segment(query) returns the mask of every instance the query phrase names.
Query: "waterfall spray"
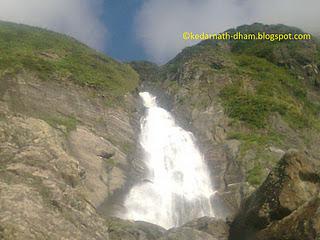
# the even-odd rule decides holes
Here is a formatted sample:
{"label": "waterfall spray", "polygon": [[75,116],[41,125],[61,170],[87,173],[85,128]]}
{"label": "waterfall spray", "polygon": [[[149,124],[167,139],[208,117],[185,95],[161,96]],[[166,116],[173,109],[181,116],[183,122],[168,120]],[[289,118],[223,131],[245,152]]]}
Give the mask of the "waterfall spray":
{"label": "waterfall spray", "polygon": [[142,92],[140,95],[146,108],[146,115],[141,121],[141,131],[140,142],[145,152],[144,161],[148,170],[147,179],[141,183],[134,186],[130,191],[125,201],[125,206],[127,210],[125,218],[146,221],[168,228],[178,226],[188,221],[198,217],[207,216],[214,216],[213,210],[211,205],[210,198],[214,194],[207,167],[202,156],[194,143],[192,134],[177,126],[172,116],[164,109],[157,106],[156,98],[147,92]]}

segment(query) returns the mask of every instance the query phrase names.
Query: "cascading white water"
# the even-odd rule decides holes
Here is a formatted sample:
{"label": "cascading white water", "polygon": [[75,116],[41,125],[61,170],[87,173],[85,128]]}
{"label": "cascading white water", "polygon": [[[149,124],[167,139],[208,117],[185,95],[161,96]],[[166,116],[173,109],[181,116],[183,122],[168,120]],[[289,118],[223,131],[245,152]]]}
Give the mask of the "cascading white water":
{"label": "cascading white water", "polygon": [[211,183],[206,165],[202,156],[194,143],[192,134],[177,126],[172,116],[165,110],[157,106],[156,98],[147,92],[142,92],[140,95],[147,109],[146,116],[142,119],[141,126],[141,135],[140,142],[145,152],[145,163],[148,169],[147,179],[133,187],[129,193],[125,201],[125,206],[127,210],[125,218],[129,219],[147,221],[168,228],[181,225],[187,221],[198,217],[214,215],[210,200],[210,198],[214,193]]}

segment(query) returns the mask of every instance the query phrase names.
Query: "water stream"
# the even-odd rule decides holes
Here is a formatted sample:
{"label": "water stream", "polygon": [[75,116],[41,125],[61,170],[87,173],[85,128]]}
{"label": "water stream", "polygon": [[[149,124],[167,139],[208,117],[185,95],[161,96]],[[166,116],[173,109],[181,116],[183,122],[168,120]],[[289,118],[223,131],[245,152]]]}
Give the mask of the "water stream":
{"label": "water stream", "polygon": [[158,106],[156,102],[156,98],[147,92],[142,92],[140,95],[146,108],[146,114],[141,121],[141,131],[140,142],[145,152],[144,161],[148,169],[147,178],[139,184],[135,185],[130,191],[125,201],[125,206],[127,210],[125,218],[129,219],[147,221],[161,226],[167,228],[179,226],[188,221],[198,217],[207,216],[215,216],[211,205],[210,198],[214,193],[206,164],[193,139],[193,135],[189,132],[176,125],[174,118],[164,109]]}

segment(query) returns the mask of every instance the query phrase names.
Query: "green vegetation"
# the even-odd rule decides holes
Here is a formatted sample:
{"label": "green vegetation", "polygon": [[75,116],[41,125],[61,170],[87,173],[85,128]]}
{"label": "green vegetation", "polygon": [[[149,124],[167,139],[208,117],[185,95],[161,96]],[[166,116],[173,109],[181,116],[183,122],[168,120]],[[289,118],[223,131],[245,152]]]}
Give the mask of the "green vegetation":
{"label": "green vegetation", "polygon": [[16,74],[22,71],[28,71],[34,73],[38,77],[44,80],[52,79],[60,81],[64,81],[69,80],[77,84],[94,88],[99,90],[106,91],[109,97],[120,96],[136,88],[138,81],[138,77],[134,70],[128,65],[117,62],[108,57],[93,50],[70,37],[41,29],[27,26],[4,22],[0,22],[0,47],[1,51],[0,60],[0,76],[6,74]]}
{"label": "green vegetation", "polygon": [[[277,111],[293,128],[301,128],[319,125],[318,114],[320,110],[320,104],[311,102],[307,97],[307,89],[304,83],[284,68],[275,65],[264,59],[253,56],[241,55],[236,55],[233,57],[237,67],[233,69],[234,81],[225,87],[221,92],[221,96],[224,105],[229,116],[247,123],[252,127],[261,128],[267,127],[268,117]],[[238,75],[243,76],[241,79]]]}
{"label": "green vegetation", "polygon": [[130,66],[134,69],[139,73],[140,79],[142,81],[149,81],[154,82],[159,81],[159,76],[158,74],[159,66],[153,63],[145,61],[132,61],[134,62],[130,62]]}
{"label": "green vegetation", "polygon": [[[268,150],[270,146],[277,146],[281,148],[283,147],[286,140],[286,136],[281,135],[278,133],[271,130],[256,129],[252,130],[244,132],[239,131],[235,132],[230,132],[227,137],[229,139],[234,139],[238,140],[242,143],[238,154],[240,159],[245,159],[247,154],[251,151],[253,153],[252,158],[246,160],[241,164],[244,164],[244,169],[247,169],[246,174],[247,180],[251,185],[256,186],[260,184],[265,178],[268,173],[267,168],[275,164],[276,160],[272,154]],[[254,167],[250,167],[250,162],[254,162]]]}
{"label": "green vegetation", "polygon": [[[188,114],[194,114],[197,120],[197,113],[211,113],[212,109],[219,109],[217,102],[219,102],[230,119],[226,132],[229,139],[236,139],[240,141],[240,148],[237,154],[236,159],[243,168],[249,184],[255,186],[261,183],[282,153],[272,149],[279,149],[285,151],[290,148],[298,148],[309,141],[314,141],[314,137],[309,135],[310,131],[318,132],[320,128],[320,98],[319,94],[320,76],[317,72],[320,67],[320,41],[315,38],[310,41],[285,41],[281,42],[259,41],[234,41],[222,42],[210,40],[204,41],[195,46],[186,48],[167,64],[161,67],[158,72],[163,82],[161,86],[173,95],[177,108],[189,110]],[[254,24],[229,30],[239,32],[302,33],[300,29],[279,25]]]}
{"label": "green vegetation", "polygon": [[269,130],[268,134],[262,131],[260,132],[256,131],[240,132],[232,132],[227,135],[228,139],[236,139],[241,141],[245,143],[243,147],[245,151],[251,148],[253,148],[259,146],[264,147],[273,143],[277,143],[275,144],[280,145],[283,143],[284,136],[281,135],[275,132]]}
{"label": "green vegetation", "polygon": [[263,179],[263,172],[262,167],[258,164],[256,164],[252,169],[248,171],[247,176],[247,180],[249,183],[250,184],[254,186],[258,186],[261,182]]}
{"label": "green vegetation", "polygon": [[43,120],[44,120],[51,126],[55,128],[59,128],[59,126],[64,126],[66,131],[66,133],[68,133],[73,130],[75,130],[77,125],[77,121],[76,118],[72,117],[62,117],[64,116],[55,117],[49,116],[51,117],[44,117]]}

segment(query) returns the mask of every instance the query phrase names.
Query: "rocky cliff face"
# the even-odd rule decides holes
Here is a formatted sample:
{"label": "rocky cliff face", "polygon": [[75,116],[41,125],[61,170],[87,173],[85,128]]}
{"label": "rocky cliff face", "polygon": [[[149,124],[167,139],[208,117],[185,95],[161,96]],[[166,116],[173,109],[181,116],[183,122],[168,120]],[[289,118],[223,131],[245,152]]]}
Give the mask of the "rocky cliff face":
{"label": "rocky cliff face", "polygon": [[[231,225],[231,237],[245,229],[259,239],[277,239],[276,236],[286,236],[289,240],[293,236],[310,239],[318,234],[319,225],[318,172],[314,170],[319,168],[319,111],[320,107],[319,80],[320,53],[318,40],[298,42],[269,43],[255,42],[229,42],[219,43],[207,41],[186,49],[166,65],[160,67],[146,62],[131,63],[135,71],[129,65],[119,63],[90,49],[71,38],[44,30],[15,24],[0,22],[0,46],[2,50],[0,63],[0,239],[155,239],[228,239],[229,225],[220,219],[236,220]],[[158,95],[162,105],[171,110],[181,125],[194,133],[211,171],[211,177],[217,191],[214,201],[216,216],[222,219],[205,218],[195,220],[180,227],[167,231],[150,223],[136,222],[109,217],[112,211],[122,211],[121,200],[143,168],[139,155],[137,137],[139,130],[138,121],[140,116],[137,89],[149,90]],[[256,24],[242,27],[237,31],[300,31],[284,26],[268,26]],[[274,172],[269,175],[270,171],[290,148],[295,148],[308,155],[304,158],[292,153],[286,154]],[[258,222],[247,222],[251,217]],[[266,182],[259,186],[268,175]]]}
{"label": "rocky cliff face", "polygon": [[[101,55],[73,40],[61,35],[30,27],[0,22],[0,43],[5,45],[6,50],[1,58],[0,71],[0,226],[0,239],[117,239],[121,240],[146,239],[172,239],[172,237],[190,235],[200,239],[205,235],[209,240],[214,237],[194,226],[174,230],[167,234],[163,228],[147,223],[122,220],[109,216],[115,211],[122,211],[121,200],[143,166],[138,157],[139,147],[137,143],[139,113],[137,95],[134,91],[138,85],[138,76],[129,66],[121,64]],[[203,219],[201,225],[210,226],[212,219]],[[17,36],[23,36],[23,45]],[[225,228],[224,223],[214,223]],[[127,82],[121,83],[123,77]],[[47,39],[47,44],[42,43]]]}
{"label": "rocky cliff face", "polygon": [[[11,239],[107,239],[108,235],[107,226],[104,219],[98,215],[96,209],[118,193],[127,187],[131,164],[135,157],[136,141],[136,98],[133,92],[138,83],[137,74],[129,67],[102,56],[77,42],[64,36],[34,28],[5,23],[0,23],[0,43],[5,50],[1,58],[0,85],[0,158],[1,162],[0,173],[0,207],[0,238]],[[126,85],[118,85],[121,78],[125,78]],[[20,41],[18,36],[23,36],[23,45]],[[44,39],[49,39],[45,44]]]}
{"label": "rocky cliff face", "polygon": [[[239,208],[242,200],[257,188],[266,177],[272,168],[291,147],[308,152],[310,160],[319,167],[319,107],[320,99],[318,83],[320,78],[319,69],[319,43],[317,39],[309,41],[285,42],[259,42],[245,41],[227,42],[205,41],[195,46],[185,49],[175,58],[165,65],[157,68],[153,65],[145,62],[131,64],[143,77],[142,86],[155,93],[163,91],[172,104],[166,105],[172,111],[183,126],[194,133],[204,154],[212,173],[212,179],[218,192],[215,201],[218,216],[224,218],[232,218]],[[248,26],[243,26],[229,31],[251,32],[262,31],[273,33],[278,32],[301,32],[300,30],[280,25],[269,25],[255,24]],[[145,78],[150,75],[150,79]]]}
{"label": "rocky cliff face", "polygon": [[0,239],[60,239],[64,237],[70,239],[103,239],[107,232],[102,219],[96,212],[91,193],[85,188],[86,169],[78,160],[68,153],[66,146],[67,142],[64,133],[52,127],[44,121],[39,119],[11,113],[7,107],[2,102],[1,113],[4,117],[1,121],[1,161],[0,184],[1,197],[0,202],[1,207],[0,218]]}
{"label": "rocky cliff face", "polygon": [[320,218],[319,211],[320,203],[319,192],[320,177],[319,173],[311,162],[306,157],[294,151],[289,151],[281,160],[269,175],[264,183],[246,200],[231,227],[231,234],[230,239],[234,239],[238,240],[245,239],[316,239],[320,237]]}

